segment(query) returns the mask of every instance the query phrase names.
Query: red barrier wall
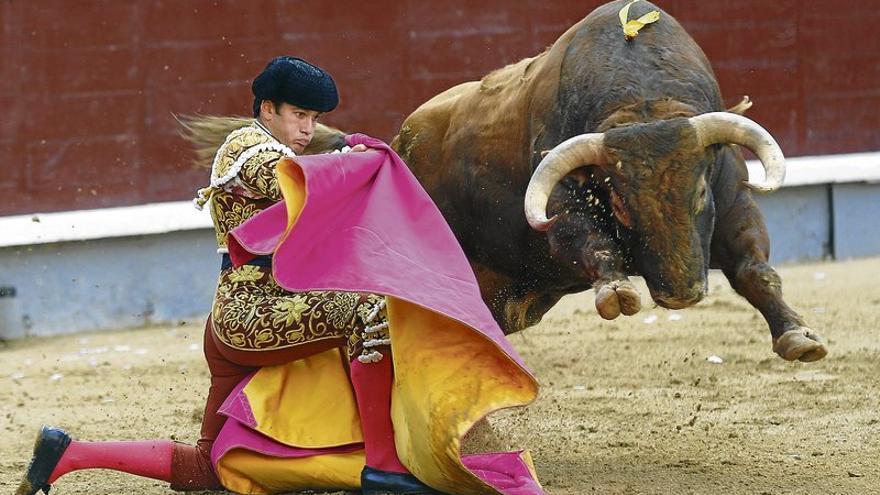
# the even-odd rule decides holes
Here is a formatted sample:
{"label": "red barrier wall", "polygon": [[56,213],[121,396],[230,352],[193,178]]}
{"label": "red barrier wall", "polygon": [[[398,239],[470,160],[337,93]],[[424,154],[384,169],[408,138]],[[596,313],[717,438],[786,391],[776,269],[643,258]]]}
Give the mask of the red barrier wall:
{"label": "red barrier wall", "polygon": [[[227,0],[102,1],[70,0],[4,0],[0,2],[0,171],[0,215],[125,205],[188,199],[207,181],[207,171],[192,168],[188,146],[178,138],[171,113],[248,114],[251,103],[249,80],[276,54],[296,54],[327,68],[338,81],[342,97],[340,108],[324,120],[336,126],[390,139],[406,115],[429,97],[459,82],[476,79],[490,70],[540,52],[601,1],[409,1]],[[745,93],[757,103],[749,115],[771,129],[789,155],[837,153],[880,149],[880,39],[873,28],[880,20],[880,11],[871,0],[849,0],[840,7],[818,0],[672,0],[656,2],[680,21],[703,47],[714,67],[727,102],[733,104]]]}

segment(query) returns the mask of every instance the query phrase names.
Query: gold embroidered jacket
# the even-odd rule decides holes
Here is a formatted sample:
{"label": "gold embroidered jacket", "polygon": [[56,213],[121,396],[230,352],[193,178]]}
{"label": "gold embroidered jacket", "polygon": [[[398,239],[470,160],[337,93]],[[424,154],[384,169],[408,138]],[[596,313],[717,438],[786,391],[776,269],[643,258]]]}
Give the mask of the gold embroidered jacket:
{"label": "gold embroidered jacket", "polygon": [[259,212],[281,199],[275,176],[275,163],[283,156],[293,156],[293,151],[278,141],[256,123],[232,132],[217,151],[212,166],[210,186],[200,190],[195,201],[198,207],[210,201],[210,209],[216,232],[218,246],[222,252],[226,249],[228,232]]}
{"label": "gold embroidered jacket", "polygon": [[[212,309],[212,321],[215,334],[226,345],[239,350],[255,351],[281,349],[321,340],[336,339],[347,346],[351,357],[360,345],[361,335],[356,329],[382,297],[373,295],[326,291],[291,293],[278,286],[269,267],[245,265],[236,269],[229,268],[221,271]],[[279,142],[263,128],[255,123],[232,132],[217,152],[213,163],[210,186],[200,190],[195,201],[198,207],[209,202],[219,250],[225,253],[227,246],[227,233],[248,219],[282,199],[275,174],[275,164],[284,155],[293,156],[293,151]]]}

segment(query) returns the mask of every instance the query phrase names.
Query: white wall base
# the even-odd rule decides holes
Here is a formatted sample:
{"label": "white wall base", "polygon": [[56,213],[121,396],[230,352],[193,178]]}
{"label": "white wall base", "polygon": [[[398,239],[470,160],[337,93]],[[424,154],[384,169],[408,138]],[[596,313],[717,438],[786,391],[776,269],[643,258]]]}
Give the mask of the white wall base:
{"label": "white wall base", "polygon": [[[195,210],[187,201],[98,210],[26,215],[0,218],[0,339],[171,323],[184,319],[205,318],[209,312],[219,269],[219,258],[209,215]],[[771,264],[811,259],[880,255],[880,152],[790,159],[786,185],[774,194],[755,196],[765,216],[771,238]]]}

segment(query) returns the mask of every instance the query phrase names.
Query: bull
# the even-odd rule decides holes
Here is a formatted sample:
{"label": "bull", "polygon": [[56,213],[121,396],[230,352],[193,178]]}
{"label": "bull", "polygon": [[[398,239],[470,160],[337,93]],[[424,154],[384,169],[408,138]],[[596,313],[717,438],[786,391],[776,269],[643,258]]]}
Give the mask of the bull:
{"label": "bull", "polygon": [[[762,314],[769,325],[774,351],[785,360],[816,361],[828,353],[824,342],[783,299],[781,279],[768,263],[769,241],[763,218],[751,194],[780,187],[785,173],[784,157],[774,138],[758,124],[740,114],[750,105],[747,101],[725,113],[719,87],[705,54],[674,18],[646,1],[631,5],[632,19],[657,9],[661,19],[644,27],[635,38],[624,36],[618,16],[626,2],[619,0],[599,7],[567,31],[543,53],[488,74],[479,81],[466,82],[435,96],[409,115],[392,144],[436,202],[470,259],[485,300],[505,332],[512,334],[536,323],[564,295],[594,288],[598,313],[608,319],[639,312],[642,298],[627,276],[641,275],[657,305],[673,309],[689,307],[706,296],[708,268],[720,268],[734,289]],[[753,151],[766,169],[765,180],[751,184],[739,145]]]}

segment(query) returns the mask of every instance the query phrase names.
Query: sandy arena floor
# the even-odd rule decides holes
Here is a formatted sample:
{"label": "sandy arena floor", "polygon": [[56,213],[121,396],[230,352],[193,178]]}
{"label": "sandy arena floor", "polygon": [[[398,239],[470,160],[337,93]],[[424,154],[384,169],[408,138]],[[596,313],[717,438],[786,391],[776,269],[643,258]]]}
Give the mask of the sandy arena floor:
{"label": "sandy arena floor", "polygon": [[[831,355],[814,364],[787,363],[771,353],[769,333],[761,316],[734,293],[720,274],[712,274],[710,296],[694,308],[674,312],[648,307],[635,316],[607,323],[593,310],[592,293],[564,299],[538,326],[512,338],[542,383],[542,397],[530,408],[496,414],[492,426],[508,445],[531,449],[542,481],[550,494],[880,494],[880,285],[880,258],[859,261],[797,265],[781,268],[787,299],[830,344]],[[0,346],[0,493],[12,493],[28,460],[35,432],[43,422],[64,427],[83,440],[168,438],[191,442],[196,438],[208,380],[200,349],[201,327],[195,322],[179,326],[19,341]],[[86,471],[63,477],[52,492],[59,494],[171,494],[163,483],[108,472]],[[718,365],[706,360],[714,354],[724,361]]]}

